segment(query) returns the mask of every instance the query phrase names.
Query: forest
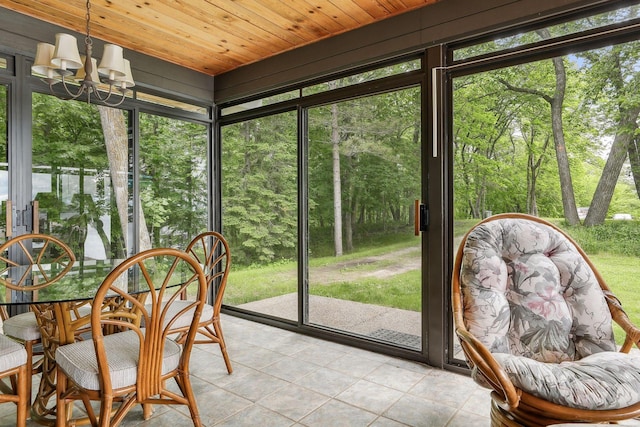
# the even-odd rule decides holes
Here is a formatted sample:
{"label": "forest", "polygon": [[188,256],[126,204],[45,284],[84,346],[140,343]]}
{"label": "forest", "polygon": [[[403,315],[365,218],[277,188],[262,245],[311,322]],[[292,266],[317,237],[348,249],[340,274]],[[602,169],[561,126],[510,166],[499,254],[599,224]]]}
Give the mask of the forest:
{"label": "forest", "polygon": [[[595,226],[617,214],[640,219],[640,156],[638,140],[640,42],[632,41],[477,73],[451,77],[453,100],[452,133],[445,146],[451,155],[455,220],[479,219],[491,213],[514,211],[563,220],[567,226]],[[234,264],[249,266],[297,259],[300,229],[308,231],[311,256],[337,256],[357,250],[358,244],[376,235],[409,235],[413,225],[413,201],[421,198],[421,159],[424,155],[420,85],[308,108],[301,145],[296,110],[223,126],[221,175],[223,228],[234,249]],[[75,250],[83,254],[90,235],[103,247],[102,257],[122,256],[131,252],[133,238],[129,225],[137,212],[140,220],[139,249],[152,246],[183,246],[207,225],[207,125],[149,113],[139,113],[140,147],[133,147],[132,113],[33,93],[32,110],[34,198],[41,202],[41,230],[51,231],[77,243]],[[620,11],[462,49],[454,54],[469,57],[532,43],[636,15],[636,6]],[[309,87],[303,94],[311,94],[419,69],[420,61],[411,61]],[[7,160],[7,89],[0,87],[1,155]],[[133,200],[134,174],[138,175],[138,200]],[[300,224],[299,207],[306,211],[307,224]]]}

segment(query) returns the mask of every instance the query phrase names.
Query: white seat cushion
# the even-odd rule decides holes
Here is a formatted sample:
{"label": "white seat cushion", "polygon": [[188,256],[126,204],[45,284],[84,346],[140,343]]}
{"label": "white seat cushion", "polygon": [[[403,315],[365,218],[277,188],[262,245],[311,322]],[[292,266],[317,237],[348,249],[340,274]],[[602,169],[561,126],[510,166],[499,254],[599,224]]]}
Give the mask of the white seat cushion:
{"label": "white seat cushion", "polygon": [[606,410],[624,408],[640,401],[640,355],[636,353],[628,354],[608,351],[596,353],[579,360],[559,363],[543,363],[526,357],[509,355],[505,353],[495,353],[494,357],[507,373],[514,385],[533,395],[560,405],[583,409]]}
{"label": "white seat cushion", "polygon": [[16,342],[10,338],[4,335],[0,335],[0,372],[15,368],[22,365],[26,364],[27,360],[27,353],[23,345]]}
{"label": "white seat cushion", "polygon": [[[191,308],[177,319],[175,323],[172,325],[172,329],[182,328],[190,326],[195,308]],[[166,319],[171,319],[188,305],[193,303],[193,301],[185,300],[179,300],[172,303],[167,313]],[[209,304],[205,304],[199,321],[203,321],[212,319],[214,312],[213,306]],[[151,310],[151,306],[149,303],[146,307],[147,311]]]}
{"label": "white seat cushion", "polygon": [[30,311],[16,315],[9,318],[3,322],[3,330],[5,335],[25,341],[39,340],[41,336],[40,330],[34,313]]}
{"label": "white seat cushion", "polygon": [[[113,388],[117,389],[135,384],[137,379],[137,369],[139,357],[139,339],[137,333],[133,331],[127,331],[110,335],[104,336],[104,343],[107,355]],[[57,363],[74,382],[85,389],[94,390],[99,390],[99,384],[97,360],[92,339],[61,346],[56,350],[55,359]],[[180,360],[181,347],[172,340],[167,338],[165,345],[162,372],[163,375],[177,368]]]}

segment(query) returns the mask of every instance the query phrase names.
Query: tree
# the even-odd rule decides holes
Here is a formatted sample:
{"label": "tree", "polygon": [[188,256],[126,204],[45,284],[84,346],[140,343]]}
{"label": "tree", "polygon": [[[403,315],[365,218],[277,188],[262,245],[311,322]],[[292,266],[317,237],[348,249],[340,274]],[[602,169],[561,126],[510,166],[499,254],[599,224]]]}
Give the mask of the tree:
{"label": "tree", "polygon": [[331,104],[331,139],[332,153],[333,187],[334,200],[333,204],[334,208],[334,245],[335,257],[343,256],[342,227],[342,191],[341,178],[340,155],[340,130],[338,122],[338,108],[337,104]]}
{"label": "tree", "polygon": [[[128,159],[129,157],[127,128],[122,110],[101,106],[98,105],[108,160],[112,186],[114,192],[116,205],[119,218],[122,229],[122,236],[125,236],[125,242],[130,241],[126,237],[128,234],[128,211],[129,207],[128,203],[129,199],[128,175]],[[151,248],[151,244],[145,223],[145,219],[141,209],[139,209],[141,225],[140,230],[140,249],[145,250]],[[129,247],[126,254],[130,253]]]}
{"label": "tree", "polygon": [[[580,223],[577,211],[573,186],[563,127],[563,107],[567,82],[567,77],[563,57],[556,57],[551,60],[553,64],[555,81],[553,95],[549,95],[542,90],[533,87],[530,81],[527,85],[515,85],[506,80],[502,79],[501,81],[506,88],[513,91],[537,96],[545,100],[549,105],[551,112],[551,125],[555,146],[556,160],[558,164],[558,168],[564,215],[565,219],[569,225],[575,225]],[[550,34],[548,29],[541,29],[536,32],[544,39],[550,38]]]}
{"label": "tree", "polygon": [[295,111],[259,118],[226,126],[222,129],[222,158],[224,231],[234,249],[234,262],[243,265],[259,265],[281,259],[295,259],[298,235],[297,210],[297,148],[296,139],[297,125]]}
{"label": "tree", "polygon": [[143,226],[149,235],[153,246],[166,246],[184,248],[194,236],[207,229],[207,133],[204,125],[153,114],[140,113],[139,185],[142,211],[146,222]]}
{"label": "tree", "polygon": [[[602,109],[610,118],[614,135],[606,162],[596,189],[584,223],[587,227],[603,223],[609,208],[622,167],[629,154],[632,162],[632,171],[637,170],[637,160],[635,148],[635,141],[638,129],[637,120],[640,113],[640,99],[637,94],[640,82],[635,66],[640,58],[638,51],[640,44],[636,42],[623,44],[584,53],[581,55],[587,63],[588,74],[592,80],[591,93],[591,99],[598,102]],[[634,179],[638,176],[634,173]],[[636,188],[638,183],[636,178]]]}
{"label": "tree", "polygon": [[[503,90],[501,86],[491,74],[482,74],[474,76],[457,78],[454,82],[454,150],[455,166],[454,171],[456,216],[476,218],[482,218],[486,210],[494,209],[499,212],[505,206],[517,206],[522,203],[512,198],[520,191],[513,191],[513,187],[524,181],[524,177],[520,178],[518,169],[513,167],[516,163],[513,143],[506,138],[511,130],[513,122],[519,103],[513,96]],[[509,191],[500,191],[499,185],[509,186]],[[498,197],[504,198],[499,202]]]}

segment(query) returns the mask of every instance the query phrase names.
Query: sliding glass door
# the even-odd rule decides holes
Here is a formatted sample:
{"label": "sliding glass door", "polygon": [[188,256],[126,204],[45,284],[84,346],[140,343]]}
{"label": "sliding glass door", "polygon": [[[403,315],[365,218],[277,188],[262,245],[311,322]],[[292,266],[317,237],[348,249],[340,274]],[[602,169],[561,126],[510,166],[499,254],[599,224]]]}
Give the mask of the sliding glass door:
{"label": "sliding glass door", "polygon": [[[371,95],[356,97],[347,95],[355,85],[416,69],[421,62],[413,61],[312,87],[297,93],[311,97],[344,86],[344,95],[336,95],[336,102],[274,109],[247,119],[234,120],[221,126],[221,171],[222,229],[234,249],[233,264],[224,301],[227,307],[305,328],[397,348],[403,351],[420,352],[425,349],[422,305],[423,273],[422,236],[415,232],[415,201],[422,199],[422,119],[421,108],[422,86],[416,82],[382,92],[371,88]],[[245,109],[268,107],[271,102],[291,103],[289,97],[283,101],[267,98],[229,109],[247,115]]]}
{"label": "sliding glass door", "polygon": [[420,87],[406,89],[310,108],[308,112],[308,139],[309,143],[308,182],[309,193],[308,212],[309,234],[308,257],[308,324],[340,331],[376,341],[416,350],[422,350],[422,261],[421,238],[414,233],[414,201],[421,199]]}
{"label": "sliding glass door", "polygon": [[[614,23],[617,30],[624,29],[623,20],[629,20],[628,27],[634,27],[640,12],[639,6],[628,6],[618,10],[575,21],[485,43],[456,51],[456,56],[462,58],[488,52],[501,54],[500,49],[516,49],[523,43],[522,60],[515,55],[511,62],[482,71],[453,73],[453,118],[452,125],[454,250],[467,231],[482,219],[493,214],[519,212],[541,217],[554,223],[574,238],[589,256],[615,295],[626,303],[625,310],[633,323],[640,323],[640,312],[637,308],[640,244],[640,149],[637,136],[640,107],[637,90],[640,79],[640,40],[612,38],[605,44],[613,28],[603,28],[602,36],[590,46],[585,46],[582,31],[592,37],[598,27]],[[526,43],[545,45],[548,39],[548,51],[531,60]],[[462,365],[464,356],[452,335],[451,359]],[[556,55],[554,37],[566,44],[571,54]]]}
{"label": "sliding glass door", "polygon": [[6,205],[9,193],[8,142],[8,86],[0,84],[0,200],[2,204],[0,211],[0,241],[4,241],[6,238],[7,226]]}
{"label": "sliding glass door", "polygon": [[225,304],[293,322],[298,321],[298,263],[297,259],[298,237],[297,199],[298,195],[297,166],[298,151],[297,140],[297,120],[295,112],[286,112],[233,124],[223,128],[222,145],[222,195],[223,231],[233,249],[233,264],[225,294]]}

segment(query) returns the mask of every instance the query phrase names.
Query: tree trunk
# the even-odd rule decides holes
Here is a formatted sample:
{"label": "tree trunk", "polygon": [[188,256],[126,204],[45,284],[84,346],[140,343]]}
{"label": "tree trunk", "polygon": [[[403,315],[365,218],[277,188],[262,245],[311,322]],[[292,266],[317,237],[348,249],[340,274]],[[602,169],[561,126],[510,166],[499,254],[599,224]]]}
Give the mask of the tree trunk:
{"label": "tree trunk", "polygon": [[601,225],[604,221],[613,195],[614,190],[628,151],[633,136],[630,130],[635,128],[635,123],[640,113],[640,106],[623,112],[617,127],[618,131],[612,144],[611,149],[586,217],[584,223],[585,226]]}
{"label": "tree trunk", "polygon": [[[125,245],[129,244],[128,233],[128,143],[127,128],[122,111],[118,109],[101,106],[97,106],[100,115],[111,176],[112,185],[115,196],[116,204],[121,225]],[[145,250],[151,248],[151,244],[143,212],[139,204],[140,220],[140,250]],[[126,247],[127,256],[132,253],[132,248]],[[138,199],[137,204],[141,203]]]}
{"label": "tree trunk", "polygon": [[[632,175],[638,197],[640,198],[640,149],[637,136],[631,139],[628,148],[628,155],[630,163]],[[637,131],[637,125],[634,131],[634,135]]]}
{"label": "tree trunk", "polygon": [[536,195],[536,185],[537,179],[534,154],[530,150],[528,157],[527,182],[527,213],[534,216],[538,216],[537,202]]}
{"label": "tree trunk", "polygon": [[557,57],[552,59],[554,66],[556,83],[556,87],[553,99],[551,101],[551,110],[552,128],[555,145],[556,158],[558,167],[563,208],[565,219],[569,225],[577,225],[581,222],[578,215],[567,151],[564,136],[562,112],[566,86],[566,71],[562,57]]}
{"label": "tree trunk", "polygon": [[333,174],[334,206],[334,238],[335,256],[343,256],[342,231],[342,212],[341,189],[340,146],[340,140],[338,118],[338,109],[337,104],[332,104],[331,109],[331,120],[332,132],[331,136],[332,142]]}

